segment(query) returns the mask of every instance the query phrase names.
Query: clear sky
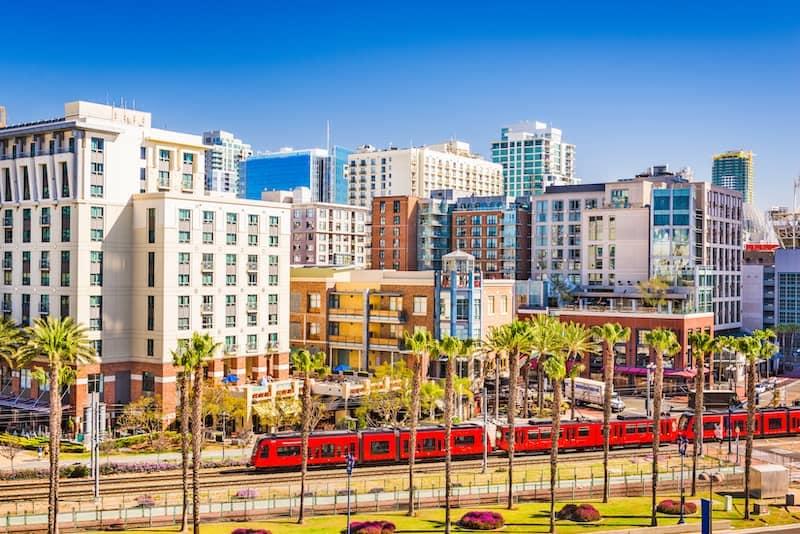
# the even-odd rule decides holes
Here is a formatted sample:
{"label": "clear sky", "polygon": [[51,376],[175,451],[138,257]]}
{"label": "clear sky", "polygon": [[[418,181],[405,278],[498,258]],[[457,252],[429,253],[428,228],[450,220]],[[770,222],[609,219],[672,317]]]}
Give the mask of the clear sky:
{"label": "clear sky", "polygon": [[198,133],[215,128],[229,129],[260,150],[324,145],[325,120],[331,120],[335,143],[345,146],[436,143],[454,136],[471,143],[475,151],[487,154],[502,125],[527,118],[550,122],[577,146],[577,172],[586,182],[628,177],[652,164],[692,165],[698,178],[710,179],[712,153],[732,148],[751,148],[756,154],[756,202],[762,207],[791,203],[791,179],[800,173],[800,2],[754,1],[518,2],[368,2],[206,2],[87,2],[5,2],[2,9],[3,50],[0,54],[0,104],[7,106],[11,123],[61,115],[65,100],[125,101],[152,112],[155,126]]}

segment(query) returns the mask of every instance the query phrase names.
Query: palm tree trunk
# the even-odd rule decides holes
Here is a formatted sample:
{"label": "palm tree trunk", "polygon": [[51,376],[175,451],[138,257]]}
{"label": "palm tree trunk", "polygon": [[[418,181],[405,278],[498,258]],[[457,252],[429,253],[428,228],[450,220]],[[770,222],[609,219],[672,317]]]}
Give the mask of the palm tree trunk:
{"label": "palm tree trunk", "polygon": [[558,452],[560,428],[560,417],[561,387],[559,381],[552,380],[553,392],[553,397],[552,424],[550,468],[550,520],[549,533],[556,533],[555,518],[555,511],[557,472]]}
{"label": "palm tree trunk", "polygon": [[657,526],[657,517],[656,512],[659,469],[658,459],[660,444],[660,423],[662,403],[663,385],[663,353],[656,352],[655,357],[655,370],[653,406],[653,449],[652,472],[651,526]]}
{"label": "palm tree trunk", "polygon": [[701,454],[703,439],[703,425],[702,418],[704,403],[704,355],[701,351],[696,351],[695,369],[697,373],[695,379],[695,388],[696,392],[695,396],[694,415],[694,436],[692,462],[691,493],[692,497],[696,495],[696,484],[698,455]]}
{"label": "palm tree trunk", "polygon": [[500,377],[500,361],[498,357],[495,364],[495,395],[494,414],[495,418],[499,420],[500,414],[500,386],[501,382]]}
{"label": "palm tree trunk", "polygon": [[527,418],[530,414],[529,405],[529,377],[531,361],[529,357],[522,369],[523,382],[524,386],[523,393],[523,406],[522,411],[523,417]]}
{"label": "palm tree trunk", "polygon": [[519,354],[511,353],[509,360],[509,390],[507,411],[508,431],[508,498],[507,507],[510,511],[513,507],[513,475],[515,444],[515,421],[516,413],[517,385],[519,370],[518,368]]}
{"label": "palm tree trunk", "polygon": [[183,494],[181,520],[181,528],[180,532],[188,532],[189,486],[189,479],[188,475],[189,461],[189,449],[190,419],[188,387],[188,373],[185,368],[183,372],[179,377],[178,384],[180,396],[180,417],[181,441],[182,490]]}
{"label": "palm tree trunk", "polygon": [[574,376],[572,377],[571,378],[571,419],[575,421],[575,397],[576,391],[574,379],[575,381],[576,377]]}
{"label": "palm tree trunk", "polygon": [[603,466],[604,470],[603,479],[603,503],[608,503],[610,496],[609,464],[611,407],[613,380],[613,361],[611,355],[611,343],[607,342],[603,352],[603,371],[605,383],[603,417]]}
{"label": "palm tree trunk", "polygon": [[408,473],[409,487],[408,516],[415,516],[414,503],[414,470],[416,454],[417,430],[419,419],[420,404],[421,372],[421,367],[419,359],[415,355],[413,362],[411,409],[411,416],[409,432],[409,469]]}
{"label": "palm tree trunk", "polygon": [[538,414],[541,418],[544,414],[544,375],[542,366],[540,361],[537,358],[537,394],[538,396],[537,403]]}
{"label": "palm tree trunk", "polygon": [[303,412],[301,430],[301,478],[298,519],[297,524],[303,524],[304,520],[304,508],[305,486],[308,463],[308,446],[310,431],[310,421],[309,417],[311,408],[311,395],[310,382],[308,372],[305,372],[303,379]]}
{"label": "palm tree trunk", "polygon": [[59,530],[58,518],[59,482],[59,462],[61,419],[61,403],[59,378],[60,362],[51,360],[49,372],[50,391],[49,389],[50,412],[49,424],[50,428],[49,452],[50,474],[48,513],[48,534],[58,534]]}
{"label": "palm tree trunk", "polygon": [[193,412],[192,417],[193,429],[192,436],[193,443],[192,458],[192,470],[193,534],[200,532],[200,487],[199,474],[202,464],[201,449],[203,434],[202,406],[203,374],[203,364],[198,362],[195,372],[193,388],[193,400],[192,404]]}
{"label": "palm tree trunk", "polygon": [[745,497],[745,506],[744,519],[750,520],[750,471],[752,463],[753,441],[753,437],[755,430],[755,412],[756,408],[755,401],[755,391],[756,361],[753,356],[748,358],[747,409],[747,426],[745,456],[744,489]]}
{"label": "palm tree trunk", "polygon": [[448,359],[445,386],[445,491],[445,533],[449,534],[451,530],[451,489],[452,449],[451,445],[452,437],[453,398],[454,396],[453,379],[455,359],[455,355],[451,354]]}

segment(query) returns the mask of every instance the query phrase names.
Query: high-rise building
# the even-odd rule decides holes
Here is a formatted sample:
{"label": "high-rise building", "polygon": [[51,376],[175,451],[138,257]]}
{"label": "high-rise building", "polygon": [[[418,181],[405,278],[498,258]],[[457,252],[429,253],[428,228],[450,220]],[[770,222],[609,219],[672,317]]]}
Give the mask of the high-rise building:
{"label": "high-rise building", "polygon": [[292,190],[297,187],[310,187],[312,200],[318,202],[347,204],[347,179],[346,174],[347,160],[350,150],[335,145],[330,151],[320,148],[296,150],[289,148],[285,148],[273,153],[255,155],[241,164],[241,173],[244,184],[240,195],[250,199],[260,199],[263,191]]}
{"label": "high-rise building", "polygon": [[[77,368],[77,379],[67,397],[71,415],[80,418],[90,391],[101,391],[104,403],[119,405],[150,394],[157,397],[166,417],[175,417],[175,370],[171,352],[196,331],[209,334],[223,346],[208,364],[211,379],[233,374],[242,382],[269,376],[277,378],[288,376],[289,223],[291,211],[282,204],[241,200],[230,195],[204,191],[205,146],[200,136],[151,128],[151,113],[84,102],[66,103],[64,117],[0,128],[0,208],[4,230],[2,313],[25,327],[41,316],[69,316],[88,328],[87,334],[99,357],[99,363]],[[43,392],[29,381],[12,384],[14,402],[22,409]],[[0,364],[0,374],[9,375]]]}
{"label": "high-rise building", "polygon": [[373,197],[401,195],[427,198],[434,189],[454,189],[478,195],[496,195],[502,193],[502,175],[500,165],[487,161],[478,155],[471,153],[469,144],[457,140],[440,144],[402,149],[391,148],[380,151],[367,144],[348,156],[349,174],[349,190],[348,203],[356,205],[371,207]]}
{"label": "high-rise building", "polygon": [[416,271],[418,258],[417,250],[419,198],[414,196],[388,196],[374,198],[371,213],[371,269],[392,269],[402,271]]}
{"label": "high-rise building", "polygon": [[510,125],[502,128],[500,140],[492,142],[492,161],[502,166],[504,195],[515,197],[542,194],[549,185],[571,185],[580,182],[575,176],[575,145],[563,142],[561,130],[541,122],[535,121]]}
{"label": "high-rise building", "polygon": [[344,204],[326,203],[312,201],[310,190],[306,187],[299,187],[292,191],[271,191],[262,193],[262,200],[287,203],[292,208],[292,229],[291,262],[293,266],[305,265],[328,266],[348,266],[365,267],[367,263],[366,253],[368,240],[367,227],[369,213],[366,208]]}
{"label": "high-rise building", "polygon": [[735,150],[713,155],[712,180],[713,185],[724,187],[735,190],[742,194],[745,203],[753,203],[754,176],[753,162],[754,156],[751,151],[739,150]]}
{"label": "high-rise building", "polygon": [[205,186],[207,191],[228,192],[239,195],[240,189],[240,163],[252,155],[252,150],[250,145],[237,138],[231,133],[220,130],[203,132],[203,143],[208,146],[205,155]]}

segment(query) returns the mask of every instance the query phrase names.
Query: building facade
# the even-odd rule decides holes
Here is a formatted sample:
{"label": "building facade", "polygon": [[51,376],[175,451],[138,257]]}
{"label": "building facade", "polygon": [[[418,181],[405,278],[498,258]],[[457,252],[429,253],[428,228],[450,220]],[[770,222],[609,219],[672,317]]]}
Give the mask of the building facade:
{"label": "building facade", "polygon": [[503,196],[470,196],[457,199],[451,208],[450,225],[452,229],[451,250],[458,250],[466,252],[475,258],[476,268],[482,272],[484,279],[503,278],[513,280],[528,280],[531,275],[531,201],[529,197],[512,198]]}
{"label": "building facade", "polygon": [[371,267],[375,269],[391,269],[401,271],[412,271],[417,270],[418,257],[417,248],[419,205],[419,198],[415,196],[387,196],[373,198],[371,218]]}
{"label": "building facade", "polygon": [[368,237],[366,229],[367,225],[368,210],[362,207],[312,201],[311,191],[306,187],[300,187],[291,192],[283,191],[263,192],[262,200],[288,204],[291,208],[291,265],[346,266],[366,267]]}
{"label": "building facade", "polygon": [[562,141],[562,132],[558,129],[541,122],[535,121],[511,125],[501,128],[500,140],[492,142],[492,161],[501,165],[503,174],[503,194],[514,197],[536,195],[543,193],[547,187],[554,185],[571,185],[579,182],[575,175],[575,146]]}
{"label": "building facade", "polygon": [[433,191],[439,189],[454,189],[480,195],[496,195],[502,193],[502,173],[500,165],[489,162],[470,151],[469,144],[457,141],[403,149],[393,148],[379,150],[367,144],[348,156],[349,178],[348,203],[369,207],[374,197],[402,195],[426,198]]}
{"label": "building facade", "polygon": [[742,195],[744,202],[749,204],[753,203],[754,179],[754,156],[751,151],[736,150],[713,155],[712,178],[712,184],[737,191]]}
{"label": "building facade", "polygon": [[[175,374],[171,354],[193,331],[208,332],[224,346],[210,364],[210,375],[221,377],[226,368],[235,374],[255,378],[269,374],[276,377],[288,375],[288,314],[278,311],[289,295],[289,210],[281,205],[247,201],[205,191],[205,146],[199,136],[151,128],[151,114],[85,102],[66,103],[63,118],[0,128],[0,171],[4,232],[2,305],[4,315],[25,326],[40,316],[69,316],[88,327],[88,335],[98,355],[98,364],[78,368],[78,377],[67,401],[72,415],[80,418],[89,392],[100,391],[106,404],[119,406],[147,394],[158,397],[166,419],[175,416]],[[31,383],[29,370],[4,371],[11,380],[4,387],[0,402],[7,405],[9,391],[18,402],[41,395]]]}
{"label": "building facade", "polygon": [[743,256],[742,273],[742,328],[747,331],[752,331],[756,329],[771,328],[776,327],[776,284],[775,259],[776,251],[767,247],[756,246],[746,246]]}
{"label": "building facade", "polygon": [[205,154],[205,188],[209,191],[234,193],[237,197],[241,193],[240,184],[240,164],[254,153],[250,145],[235,137],[232,133],[220,130],[203,132],[203,142],[207,147]]}

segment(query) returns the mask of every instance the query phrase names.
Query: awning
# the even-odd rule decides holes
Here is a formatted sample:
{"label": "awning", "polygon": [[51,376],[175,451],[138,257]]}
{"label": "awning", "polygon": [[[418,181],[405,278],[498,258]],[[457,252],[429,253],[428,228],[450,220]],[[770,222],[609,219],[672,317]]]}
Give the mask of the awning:
{"label": "awning", "polygon": [[[634,376],[647,376],[647,368],[642,367],[615,366],[615,374]],[[675,378],[682,378],[687,379],[692,378],[696,375],[696,371],[693,369],[683,369],[679,370],[673,369],[664,369],[664,377]]]}

